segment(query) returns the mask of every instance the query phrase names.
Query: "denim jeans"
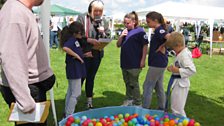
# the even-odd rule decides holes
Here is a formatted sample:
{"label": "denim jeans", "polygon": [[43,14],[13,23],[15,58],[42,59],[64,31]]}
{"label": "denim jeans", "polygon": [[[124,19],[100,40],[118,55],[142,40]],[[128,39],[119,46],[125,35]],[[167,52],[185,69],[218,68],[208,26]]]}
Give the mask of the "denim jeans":
{"label": "denim jeans", "polygon": [[55,42],[56,48],[58,48],[59,44],[58,40],[58,36],[57,31],[50,31],[50,47],[51,49],[53,45]]}

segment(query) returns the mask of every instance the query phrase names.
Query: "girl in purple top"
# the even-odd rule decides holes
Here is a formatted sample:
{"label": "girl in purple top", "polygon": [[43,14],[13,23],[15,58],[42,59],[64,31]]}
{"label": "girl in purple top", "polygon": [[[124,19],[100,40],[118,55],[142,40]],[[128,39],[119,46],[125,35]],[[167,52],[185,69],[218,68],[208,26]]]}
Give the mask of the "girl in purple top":
{"label": "girl in purple top", "polygon": [[153,90],[154,89],[155,89],[157,94],[158,100],[158,109],[162,109],[163,110],[165,106],[165,94],[163,86],[164,72],[167,66],[168,62],[168,57],[167,52],[164,46],[164,44],[169,35],[166,30],[166,25],[163,17],[160,13],[153,11],[155,12],[149,12],[146,16],[147,25],[151,28],[155,28],[155,33],[152,38],[150,42],[149,54],[148,59],[148,64],[149,68],[146,77],[143,87],[143,107],[146,108],[150,108],[152,98]]}
{"label": "girl in purple top", "polygon": [[124,16],[124,24],[126,28],[121,34],[117,42],[117,47],[121,47],[120,62],[121,67],[124,81],[125,82],[126,90],[126,99],[123,104],[124,105],[137,105],[137,106],[141,105],[141,100],[139,84],[139,76],[141,71],[144,66],[145,68],[145,61],[147,52],[148,38],[143,28],[139,27],[138,26],[138,17],[137,15],[134,11]]}
{"label": "girl in purple top", "polygon": [[61,33],[61,37],[60,46],[66,53],[66,61],[65,59],[66,67],[66,76],[68,80],[69,85],[68,86],[65,103],[65,116],[67,116],[71,114],[75,111],[75,107],[77,103],[77,99],[81,94],[81,78],[83,78],[86,76],[86,72],[85,65],[83,60],[84,56],[79,42],[78,39],[81,39],[83,34],[84,34],[84,28],[82,24],[78,22],[73,22],[68,26],[64,27]]}

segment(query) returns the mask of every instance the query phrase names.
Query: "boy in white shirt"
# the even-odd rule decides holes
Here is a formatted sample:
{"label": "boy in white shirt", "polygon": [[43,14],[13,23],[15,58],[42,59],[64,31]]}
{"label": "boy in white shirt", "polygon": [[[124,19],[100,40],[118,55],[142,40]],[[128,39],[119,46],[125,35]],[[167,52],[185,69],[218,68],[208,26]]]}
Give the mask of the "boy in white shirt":
{"label": "boy in white shirt", "polygon": [[[191,53],[188,48],[185,47],[185,45],[184,36],[180,33],[176,32],[172,32],[170,35],[170,36],[166,42],[166,47],[168,47],[174,50],[176,54],[176,57],[174,61],[174,64],[167,67],[168,72],[172,72],[172,77],[171,75],[170,81],[168,86],[167,97],[168,99],[170,87],[171,88],[172,86],[171,101],[171,109],[173,114],[178,115],[185,116],[186,118],[186,114],[184,110],[190,85],[190,82],[189,77],[196,73],[196,68],[193,62]],[[168,105],[169,104],[166,104],[166,108]]]}

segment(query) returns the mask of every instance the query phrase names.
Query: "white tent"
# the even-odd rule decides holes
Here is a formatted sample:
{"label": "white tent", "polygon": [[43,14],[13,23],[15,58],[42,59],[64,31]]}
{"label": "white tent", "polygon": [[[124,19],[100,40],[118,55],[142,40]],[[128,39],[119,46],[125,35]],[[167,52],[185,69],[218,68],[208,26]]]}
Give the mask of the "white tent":
{"label": "white tent", "polygon": [[177,19],[195,20],[196,21],[205,20],[209,21],[210,25],[210,55],[211,57],[212,47],[212,32],[214,20],[223,20],[224,18],[224,8],[211,6],[196,5],[192,4],[169,1],[167,2],[166,2],[145,8],[137,11],[139,17],[143,18],[144,17],[145,19],[146,14],[151,11],[156,11],[160,13],[165,17]]}

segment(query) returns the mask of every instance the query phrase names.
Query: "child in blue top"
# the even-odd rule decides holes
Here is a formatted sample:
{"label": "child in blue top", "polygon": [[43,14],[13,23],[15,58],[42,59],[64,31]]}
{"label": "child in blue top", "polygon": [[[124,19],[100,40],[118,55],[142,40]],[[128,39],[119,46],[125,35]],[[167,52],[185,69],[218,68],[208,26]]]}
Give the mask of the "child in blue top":
{"label": "child in blue top", "polygon": [[157,94],[158,100],[158,109],[164,109],[165,105],[165,94],[163,86],[164,72],[168,63],[168,57],[167,52],[164,46],[164,44],[169,35],[166,30],[166,24],[163,17],[160,13],[156,12],[149,12],[146,16],[147,25],[151,28],[154,28],[155,30],[154,34],[150,42],[149,54],[148,59],[148,64],[149,68],[146,77],[143,87],[143,107],[146,108],[150,108],[152,98],[153,90],[154,89],[155,89]]}
{"label": "child in blue top", "polygon": [[125,83],[126,89],[126,100],[125,100],[123,105],[137,105],[137,106],[141,105],[141,100],[139,84],[139,75],[143,67],[145,67],[145,61],[147,52],[148,38],[143,28],[139,27],[138,26],[138,17],[137,15],[134,11],[124,16],[124,24],[126,28],[121,34],[117,42],[117,47],[121,47],[120,61],[120,65],[122,70],[123,78]]}
{"label": "child in blue top", "polygon": [[81,78],[84,78],[86,75],[85,65],[83,60],[84,56],[79,42],[78,39],[81,39],[83,34],[84,34],[84,28],[82,24],[78,22],[73,22],[68,26],[64,27],[61,33],[61,38],[60,45],[64,52],[65,50],[66,54],[66,61],[65,59],[66,67],[66,76],[68,80],[69,85],[68,86],[65,103],[65,116],[67,116],[71,114],[75,111],[75,107],[77,103],[77,99],[81,94]]}

